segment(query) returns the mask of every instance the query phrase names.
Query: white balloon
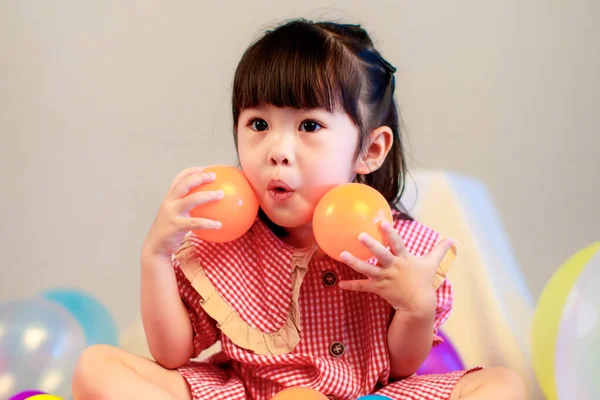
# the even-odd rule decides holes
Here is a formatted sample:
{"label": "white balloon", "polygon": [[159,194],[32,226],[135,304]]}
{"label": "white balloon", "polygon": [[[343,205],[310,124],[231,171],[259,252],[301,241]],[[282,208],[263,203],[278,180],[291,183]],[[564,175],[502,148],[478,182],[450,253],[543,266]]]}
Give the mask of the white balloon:
{"label": "white balloon", "polygon": [[555,365],[555,379],[558,397],[561,400],[573,399],[582,400],[600,399],[600,250],[592,258],[584,267],[568,297],[562,314],[558,332]]}
{"label": "white balloon", "polygon": [[6,399],[23,390],[39,390],[65,399],[71,397],[71,380],[77,360],[86,345],[83,330],[68,311],[53,302],[42,299],[31,299],[0,304],[0,399]]}

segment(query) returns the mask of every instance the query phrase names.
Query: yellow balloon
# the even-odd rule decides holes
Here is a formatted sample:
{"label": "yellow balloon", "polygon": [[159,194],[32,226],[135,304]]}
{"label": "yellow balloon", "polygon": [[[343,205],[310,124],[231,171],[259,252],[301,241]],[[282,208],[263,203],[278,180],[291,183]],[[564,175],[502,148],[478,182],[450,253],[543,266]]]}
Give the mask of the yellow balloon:
{"label": "yellow balloon", "polygon": [[567,298],[580,273],[588,262],[600,249],[600,242],[596,242],[580,251],[567,260],[551,277],[544,288],[537,303],[532,323],[531,335],[533,364],[538,381],[548,400],[557,400],[555,377],[555,360],[556,344],[560,321]]}
{"label": "yellow balloon", "polygon": [[64,400],[56,396],[48,394],[40,394],[29,397],[28,396],[27,400]]}

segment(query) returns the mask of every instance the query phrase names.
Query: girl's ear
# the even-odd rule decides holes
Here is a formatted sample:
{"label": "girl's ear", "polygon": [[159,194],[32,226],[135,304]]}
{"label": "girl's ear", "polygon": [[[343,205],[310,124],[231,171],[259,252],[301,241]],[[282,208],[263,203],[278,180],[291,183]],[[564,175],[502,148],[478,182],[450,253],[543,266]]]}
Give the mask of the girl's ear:
{"label": "girl's ear", "polygon": [[393,134],[391,128],[384,125],[373,130],[370,134],[365,148],[358,156],[356,163],[354,172],[357,174],[366,175],[380,168],[391,148],[393,143]]}

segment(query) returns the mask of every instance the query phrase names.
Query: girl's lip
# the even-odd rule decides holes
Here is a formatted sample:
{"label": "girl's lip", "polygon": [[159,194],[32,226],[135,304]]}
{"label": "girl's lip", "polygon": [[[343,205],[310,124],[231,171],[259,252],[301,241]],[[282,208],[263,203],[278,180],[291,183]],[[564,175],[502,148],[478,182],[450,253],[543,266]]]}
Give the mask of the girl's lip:
{"label": "girl's lip", "polygon": [[289,198],[294,194],[294,190],[287,184],[281,180],[270,180],[267,186],[267,190],[269,194],[274,200],[279,201],[283,201]]}
{"label": "girl's lip", "polygon": [[279,180],[270,180],[267,186],[267,189],[269,192],[274,191],[282,193],[291,192],[295,191],[288,185],[283,181]]}
{"label": "girl's lip", "polygon": [[272,190],[268,190],[269,195],[275,200],[278,201],[282,201],[287,199],[291,197],[294,193],[293,191],[289,191],[273,189]]}

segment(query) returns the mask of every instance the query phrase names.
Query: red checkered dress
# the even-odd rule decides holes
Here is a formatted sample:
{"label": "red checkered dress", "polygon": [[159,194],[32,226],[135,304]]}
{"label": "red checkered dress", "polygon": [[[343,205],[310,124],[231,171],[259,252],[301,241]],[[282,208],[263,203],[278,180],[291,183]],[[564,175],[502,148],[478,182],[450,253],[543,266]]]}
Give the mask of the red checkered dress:
{"label": "red checkered dress", "polygon": [[[389,381],[390,361],[387,350],[386,334],[392,314],[391,306],[377,295],[340,290],[336,283],[340,281],[365,278],[347,266],[328,257],[312,257],[314,251],[296,249],[284,243],[258,218],[248,234],[234,242],[219,244],[203,242],[191,235],[184,246],[188,255],[175,254],[174,265],[181,295],[188,309],[193,327],[196,355],[220,340],[223,351],[205,362],[191,361],[178,370],[190,385],[194,399],[269,399],[284,388],[292,386],[305,386],[313,388],[333,399],[355,399],[368,394],[377,394],[396,399],[417,400],[448,399],[456,383],[468,370],[441,375],[415,376],[399,381]],[[401,220],[395,223],[408,251],[418,256],[428,253],[439,239],[439,234],[415,221]],[[451,285],[445,280],[437,291],[435,330],[448,318],[452,303]],[[434,344],[442,340],[434,335]]]}

